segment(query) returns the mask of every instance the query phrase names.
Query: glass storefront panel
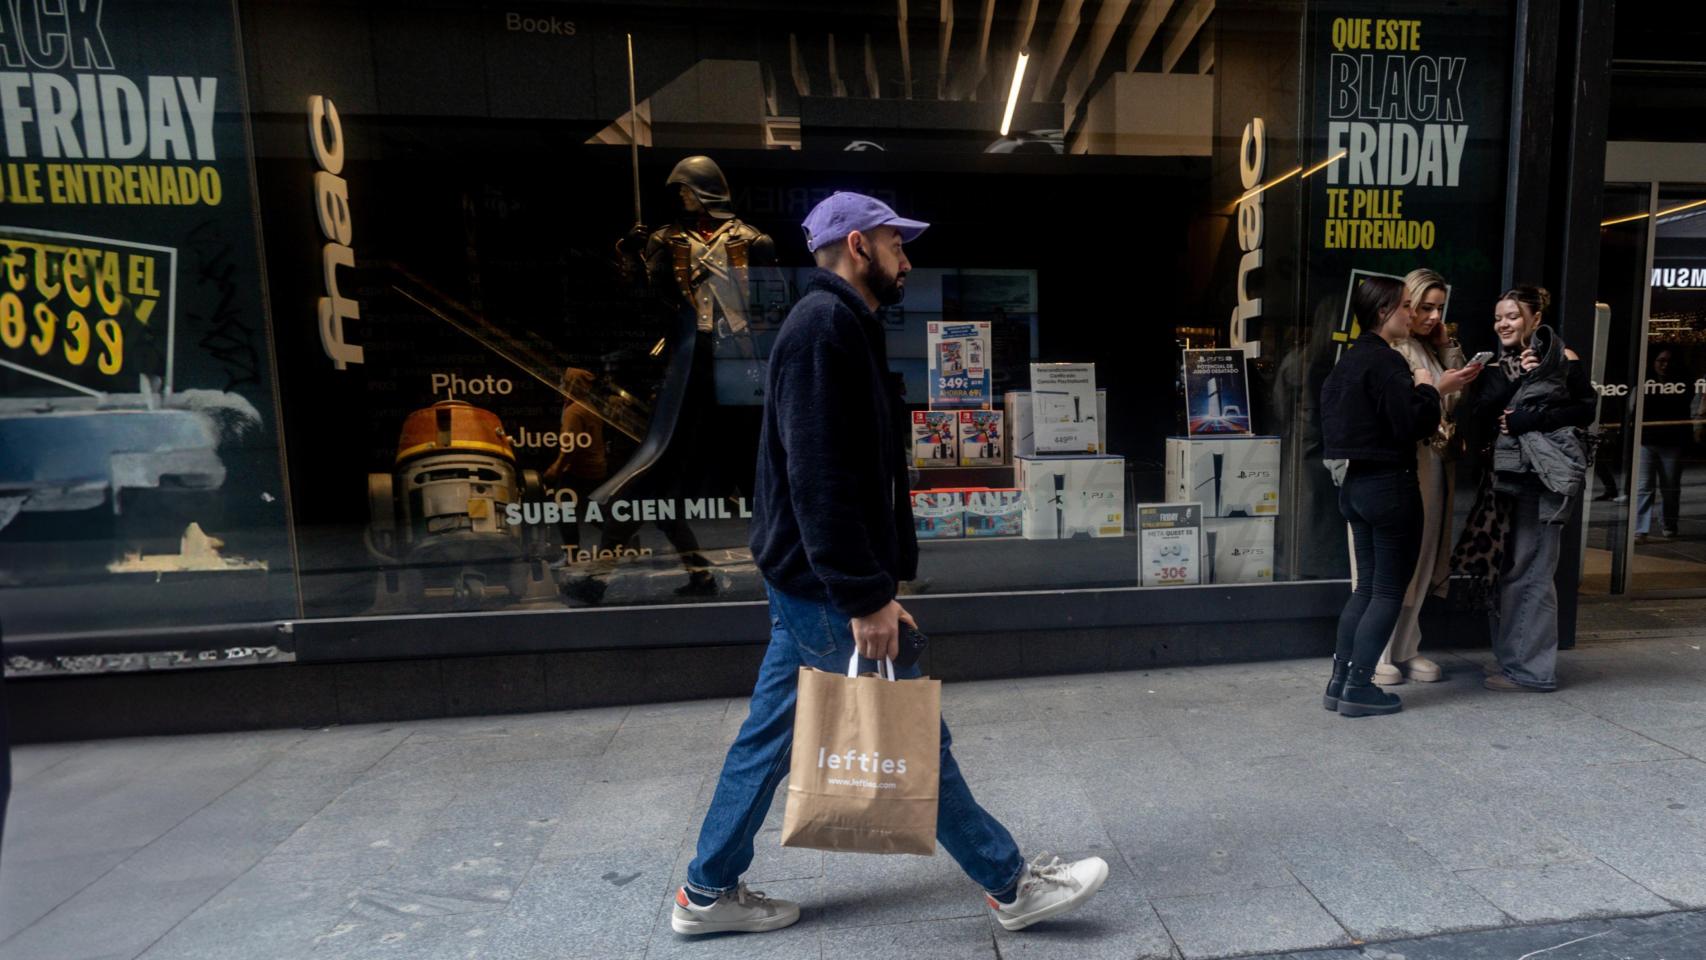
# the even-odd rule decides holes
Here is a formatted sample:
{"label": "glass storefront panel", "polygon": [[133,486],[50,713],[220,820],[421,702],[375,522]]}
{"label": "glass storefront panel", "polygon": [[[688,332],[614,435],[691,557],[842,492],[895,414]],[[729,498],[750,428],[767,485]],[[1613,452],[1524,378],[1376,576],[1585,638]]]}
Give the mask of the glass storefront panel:
{"label": "glass storefront panel", "polygon": [[[237,24],[229,2],[42,6],[29,43],[8,29],[0,87],[6,155],[0,167],[0,604],[13,673],[40,669],[28,638],[33,636],[195,628],[298,616],[280,452],[271,342],[264,308]],[[225,651],[212,659],[250,658],[256,651]]]}
{"label": "glass storefront panel", "polygon": [[[215,619],[344,617],[749,601],[764,594],[746,542],[768,350],[812,267],[799,225],[810,208],[839,189],[866,192],[933,226],[906,250],[914,266],[903,302],[882,312],[890,358],[911,415],[920,576],[906,591],[938,594],[1266,583],[1347,576],[1343,525],[1320,453],[1318,387],[1356,331],[1345,302],[1359,278],[1432,266],[1451,284],[1447,320],[1469,351],[1486,344],[1502,223],[1512,27],[1510,5],[1277,3],[1040,5],[943,3],[930,7],[758,3],[357,5],[253,0],[240,4],[247,86],[221,85],[216,134],[240,133],[245,94],[273,331],[249,356],[269,372],[276,351],[280,444],[268,374],[249,398],[264,422],[238,439],[289,467],[289,496],[246,481],[234,503],[253,517],[207,530],[288,580],[264,614],[206,606]],[[241,522],[282,521],[288,501],[296,566],[240,539]],[[259,277],[203,265],[247,299],[263,296]],[[250,196],[240,135],[226,199]],[[232,355],[217,332],[191,335],[215,366]],[[62,536],[36,525],[21,545]]]}
{"label": "glass storefront panel", "polygon": [[[1289,504],[1296,514],[1295,570],[1299,579],[1349,576],[1344,524],[1338,512],[1337,491],[1321,458],[1317,396],[1334,363],[1362,332],[1350,311],[1350,295],[1363,280],[1377,275],[1401,280],[1418,267],[1443,275],[1447,288],[1441,322],[1467,356],[1498,346],[1490,325],[1495,299],[1502,291],[1500,242],[1505,210],[1511,12],[1503,5],[1426,5],[1401,19],[1372,19],[1368,4],[1311,4],[1307,41],[1314,84],[1307,106],[1310,125],[1307,148],[1299,158],[1306,254],[1292,263],[1294,289],[1302,291],[1296,319],[1282,330],[1277,380],[1294,390],[1287,398],[1296,411],[1290,438]],[[1456,513],[1466,513],[1476,478],[1473,464],[1452,449],[1458,475]]]}
{"label": "glass storefront panel", "polygon": [[1694,185],[1660,185],[1651,230],[1653,248],[1646,329],[1644,391],[1640,447],[1634,470],[1633,501],[1635,551],[1630,588],[1634,591],[1697,590],[1706,586],[1706,478],[1703,474],[1702,427],[1706,422],[1706,287],[1706,188]]}
{"label": "glass storefront panel", "polygon": [[1649,184],[1612,184],[1605,189],[1592,360],[1592,379],[1600,396],[1597,423],[1598,433],[1593,470],[1588,478],[1588,496],[1584,504],[1582,591],[1588,594],[1622,592],[1628,571],[1633,487],[1632,465],[1638,458],[1634,425],[1641,380],[1632,375],[1641,365],[1646,310],[1648,217],[1651,191]]}

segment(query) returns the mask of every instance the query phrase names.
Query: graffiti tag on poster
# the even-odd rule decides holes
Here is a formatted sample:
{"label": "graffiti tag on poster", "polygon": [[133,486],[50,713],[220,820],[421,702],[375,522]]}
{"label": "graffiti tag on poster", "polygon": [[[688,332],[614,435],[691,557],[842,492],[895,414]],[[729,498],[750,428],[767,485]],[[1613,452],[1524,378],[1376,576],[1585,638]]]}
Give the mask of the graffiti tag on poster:
{"label": "graffiti tag on poster", "polygon": [[1405,206],[1405,187],[1458,187],[1469,132],[1462,90],[1468,58],[1424,52],[1424,21],[1343,17],[1332,20],[1330,42],[1334,51],[1329,58],[1327,148],[1329,157],[1339,157],[1327,167],[1327,210],[1322,243],[1325,249],[1432,250],[1436,241],[1436,226],[1432,219],[1417,219]]}
{"label": "graffiti tag on poster", "polygon": [[0,226],[0,365],[79,392],[97,394],[116,389],[134,389],[138,374],[163,376],[168,393],[171,388],[170,342],[173,330],[176,251],[166,247],[64,233]]}

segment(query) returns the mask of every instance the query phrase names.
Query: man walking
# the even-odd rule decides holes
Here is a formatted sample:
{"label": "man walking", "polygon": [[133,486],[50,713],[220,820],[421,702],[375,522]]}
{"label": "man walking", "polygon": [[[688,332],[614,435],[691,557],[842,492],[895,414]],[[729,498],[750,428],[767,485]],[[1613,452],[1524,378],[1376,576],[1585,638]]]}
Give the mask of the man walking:
{"label": "man walking", "polygon": [[[765,897],[740,883],[775,790],[789,769],[799,667],[841,671],[854,653],[877,660],[898,653],[900,624],[913,620],[896,600],[898,582],[915,577],[918,555],[907,484],[905,412],[890,385],[884,332],[874,310],[900,302],[910,265],[902,245],[920,235],[928,225],[899,217],[884,203],[860,194],[837,193],[814,208],[804,222],[807,244],[819,267],[781,329],[770,355],[750,544],[769,593],[772,634],[746,719],[727,757],[683,887],[677,892],[671,927],[680,934],[775,930],[798,921],[799,905]],[[1101,858],[1025,862],[1009,832],[976,803],[950,751],[951,738],[942,725],[937,840],[987,895],[987,902],[1002,926],[1013,931],[1074,908],[1090,898],[1107,878],[1108,866]],[[918,677],[916,665],[900,676]]]}

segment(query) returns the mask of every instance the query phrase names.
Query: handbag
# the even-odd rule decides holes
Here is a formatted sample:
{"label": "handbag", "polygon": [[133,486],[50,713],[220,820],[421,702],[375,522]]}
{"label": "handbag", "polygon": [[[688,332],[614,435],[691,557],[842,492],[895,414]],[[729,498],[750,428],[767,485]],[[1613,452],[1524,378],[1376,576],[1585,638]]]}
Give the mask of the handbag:
{"label": "handbag", "polygon": [[897,682],[892,661],[886,661],[888,676],[858,674],[858,652],[850,658],[846,676],[807,667],[799,668],[794,734],[781,843],[785,846],[849,852],[934,855],[936,846],[941,740],[940,681],[924,678]]}
{"label": "handbag", "polygon": [[1448,417],[1442,417],[1440,424],[1429,441],[1434,450],[1447,462],[1453,462],[1460,458],[1464,451],[1464,445],[1458,432],[1455,420]]}

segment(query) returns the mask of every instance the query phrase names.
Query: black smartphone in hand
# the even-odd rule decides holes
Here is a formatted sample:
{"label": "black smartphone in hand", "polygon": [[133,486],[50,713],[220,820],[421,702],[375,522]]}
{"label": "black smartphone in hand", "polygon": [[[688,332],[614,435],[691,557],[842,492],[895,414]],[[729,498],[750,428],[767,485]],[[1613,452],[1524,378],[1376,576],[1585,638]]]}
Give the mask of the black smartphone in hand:
{"label": "black smartphone in hand", "polygon": [[896,670],[908,668],[917,662],[927,643],[927,637],[911,624],[901,620],[899,650],[893,662]]}

